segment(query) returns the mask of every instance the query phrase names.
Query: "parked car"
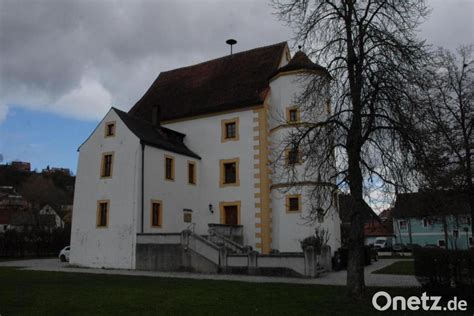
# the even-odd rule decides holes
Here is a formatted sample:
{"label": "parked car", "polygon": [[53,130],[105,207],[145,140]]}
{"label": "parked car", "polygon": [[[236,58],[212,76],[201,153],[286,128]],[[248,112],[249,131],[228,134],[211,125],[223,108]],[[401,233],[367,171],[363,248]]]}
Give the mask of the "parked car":
{"label": "parked car", "polygon": [[409,251],[413,251],[413,249],[422,247],[418,244],[408,244],[407,243],[406,248]]}
{"label": "parked car", "polygon": [[62,262],[69,262],[70,252],[70,246],[67,246],[61,250],[59,254],[59,258],[61,261]]}
{"label": "parked car", "polygon": [[405,250],[405,246],[403,244],[397,243],[395,245],[394,243],[392,247],[393,251],[398,252],[403,251]]}
{"label": "parked car", "polygon": [[375,237],[374,245],[375,249],[380,251],[381,250],[388,250],[392,249],[392,238],[390,237],[377,237],[376,239]]}

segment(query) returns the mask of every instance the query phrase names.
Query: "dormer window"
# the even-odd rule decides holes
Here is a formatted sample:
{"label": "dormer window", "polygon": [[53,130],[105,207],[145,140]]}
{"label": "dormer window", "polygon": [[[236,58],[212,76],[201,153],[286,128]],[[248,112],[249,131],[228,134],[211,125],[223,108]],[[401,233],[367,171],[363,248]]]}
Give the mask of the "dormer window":
{"label": "dormer window", "polygon": [[300,114],[298,108],[294,107],[292,107],[287,109],[287,121],[290,123],[296,123],[300,121]]}
{"label": "dormer window", "polygon": [[115,135],[115,122],[107,122],[105,125],[105,137],[111,137]]}

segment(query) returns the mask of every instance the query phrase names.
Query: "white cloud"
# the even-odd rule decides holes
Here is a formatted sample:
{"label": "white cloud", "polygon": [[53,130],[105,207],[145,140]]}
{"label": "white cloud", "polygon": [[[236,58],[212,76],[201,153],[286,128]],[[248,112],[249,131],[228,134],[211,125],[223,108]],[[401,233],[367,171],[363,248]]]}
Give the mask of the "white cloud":
{"label": "white cloud", "polygon": [[104,116],[112,104],[112,98],[110,92],[105,89],[100,82],[93,78],[87,77],[81,80],[79,87],[62,96],[51,106],[47,106],[46,109],[59,114],[70,117],[87,120],[98,120]]}
{"label": "white cloud", "polygon": [[[228,54],[228,47],[224,41],[232,36],[238,40],[235,51],[240,51],[291,39],[292,31],[277,20],[269,1],[235,1],[230,4],[213,0],[187,1],[78,1],[46,0],[38,1],[0,0],[0,122],[5,119],[9,106],[21,106],[87,120],[98,119],[111,104],[127,111],[139,99],[161,71],[189,65]],[[432,44],[452,46],[471,40],[473,1],[458,0],[448,4],[441,0],[427,2],[434,7],[433,13],[421,32]]]}

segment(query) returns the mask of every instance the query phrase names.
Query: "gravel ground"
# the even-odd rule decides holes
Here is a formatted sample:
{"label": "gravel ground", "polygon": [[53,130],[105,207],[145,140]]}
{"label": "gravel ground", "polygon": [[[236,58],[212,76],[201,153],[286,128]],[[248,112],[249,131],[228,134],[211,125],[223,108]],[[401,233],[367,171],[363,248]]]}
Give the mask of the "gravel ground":
{"label": "gravel ground", "polygon": [[[72,267],[67,263],[63,263],[58,259],[31,259],[27,260],[21,260],[0,262],[0,267],[21,267],[28,270],[66,272],[123,275],[140,276],[161,277],[218,280],[264,283],[284,283],[307,284],[338,285],[346,285],[346,281],[347,271],[342,271],[326,273],[315,279],[313,279],[275,277],[217,274],[203,274],[179,272],[169,272],[147,271],[103,269],[82,268]],[[401,260],[395,259],[382,259],[365,268],[365,280],[367,286],[388,287],[420,287],[419,283],[414,276],[376,274],[372,274],[373,271],[378,270],[395,262]]]}

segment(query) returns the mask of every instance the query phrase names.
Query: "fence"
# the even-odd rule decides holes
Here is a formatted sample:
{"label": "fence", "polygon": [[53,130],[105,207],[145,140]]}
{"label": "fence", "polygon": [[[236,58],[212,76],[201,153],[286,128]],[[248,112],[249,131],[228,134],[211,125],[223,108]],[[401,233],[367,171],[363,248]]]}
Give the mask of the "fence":
{"label": "fence", "polygon": [[70,244],[70,229],[58,229],[51,232],[47,231],[31,231],[19,232],[14,230],[10,230],[0,234],[0,257],[12,257],[35,256],[45,256],[58,255],[61,249]]}

